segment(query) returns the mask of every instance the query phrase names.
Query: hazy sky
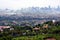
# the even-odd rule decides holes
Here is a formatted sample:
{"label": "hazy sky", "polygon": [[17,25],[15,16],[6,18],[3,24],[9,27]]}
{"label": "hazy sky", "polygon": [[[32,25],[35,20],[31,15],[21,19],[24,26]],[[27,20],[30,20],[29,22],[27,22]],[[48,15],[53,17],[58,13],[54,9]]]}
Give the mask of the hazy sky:
{"label": "hazy sky", "polygon": [[59,5],[60,7],[60,0],[0,0],[0,8],[8,8],[17,9],[21,8],[34,7],[48,7],[50,5],[52,7],[57,7]]}

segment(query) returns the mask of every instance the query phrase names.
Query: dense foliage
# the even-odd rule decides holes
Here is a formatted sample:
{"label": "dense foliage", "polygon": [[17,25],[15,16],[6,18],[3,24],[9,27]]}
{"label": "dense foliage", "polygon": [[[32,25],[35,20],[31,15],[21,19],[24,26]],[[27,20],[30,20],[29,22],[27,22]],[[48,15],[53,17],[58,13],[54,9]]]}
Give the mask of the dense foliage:
{"label": "dense foliage", "polygon": [[[10,31],[9,30],[7,31],[0,32],[0,40],[43,40],[43,38],[47,37],[51,36],[49,37],[54,37],[58,40],[60,39],[60,27],[59,23],[56,24],[55,22],[54,24],[50,21],[47,22],[43,24],[39,24],[33,27],[29,26],[23,26],[25,27],[17,26],[11,26],[15,29]],[[33,30],[36,26],[37,27],[39,28],[40,26],[40,30],[37,31]],[[48,24],[48,28],[44,28],[42,27],[46,24]]]}

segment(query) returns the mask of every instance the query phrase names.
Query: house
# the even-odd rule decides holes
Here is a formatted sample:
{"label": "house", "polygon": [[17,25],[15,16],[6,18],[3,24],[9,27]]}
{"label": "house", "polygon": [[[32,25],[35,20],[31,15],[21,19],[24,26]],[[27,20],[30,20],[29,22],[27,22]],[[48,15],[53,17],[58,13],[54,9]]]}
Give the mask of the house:
{"label": "house", "polygon": [[43,27],[44,28],[48,28],[49,27],[48,24],[44,24]]}
{"label": "house", "polygon": [[35,30],[40,30],[40,26],[39,28],[37,27],[33,28]]}
{"label": "house", "polygon": [[8,29],[9,30],[13,30],[15,28],[11,28],[11,26],[0,26],[0,31],[4,31]]}
{"label": "house", "polygon": [[56,40],[56,38],[52,37],[48,37],[44,38],[44,40]]}
{"label": "house", "polygon": [[52,20],[53,23],[57,22],[55,21],[57,20]]}
{"label": "house", "polygon": [[35,27],[34,26],[33,31],[38,32],[40,31],[40,27]]}

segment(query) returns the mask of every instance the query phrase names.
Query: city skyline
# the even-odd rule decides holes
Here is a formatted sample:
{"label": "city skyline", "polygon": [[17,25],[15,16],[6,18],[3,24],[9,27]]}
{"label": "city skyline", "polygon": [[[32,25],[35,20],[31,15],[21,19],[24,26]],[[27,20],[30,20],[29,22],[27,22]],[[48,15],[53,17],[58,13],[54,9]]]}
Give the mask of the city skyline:
{"label": "city skyline", "polygon": [[49,6],[53,8],[57,8],[57,6],[60,6],[60,0],[0,0],[0,8],[4,9],[4,8],[17,9],[23,8],[34,7],[48,7]]}

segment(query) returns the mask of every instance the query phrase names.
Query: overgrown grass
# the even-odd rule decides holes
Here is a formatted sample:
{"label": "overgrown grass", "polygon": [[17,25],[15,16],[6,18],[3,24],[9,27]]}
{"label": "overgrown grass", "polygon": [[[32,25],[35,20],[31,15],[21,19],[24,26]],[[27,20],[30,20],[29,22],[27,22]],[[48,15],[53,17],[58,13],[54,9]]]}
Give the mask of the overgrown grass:
{"label": "overgrown grass", "polygon": [[43,40],[43,38],[48,37],[53,37],[57,39],[58,40],[60,40],[60,35],[56,34],[42,34],[44,35],[39,34],[41,35],[29,36],[25,36],[13,38],[12,40]]}

